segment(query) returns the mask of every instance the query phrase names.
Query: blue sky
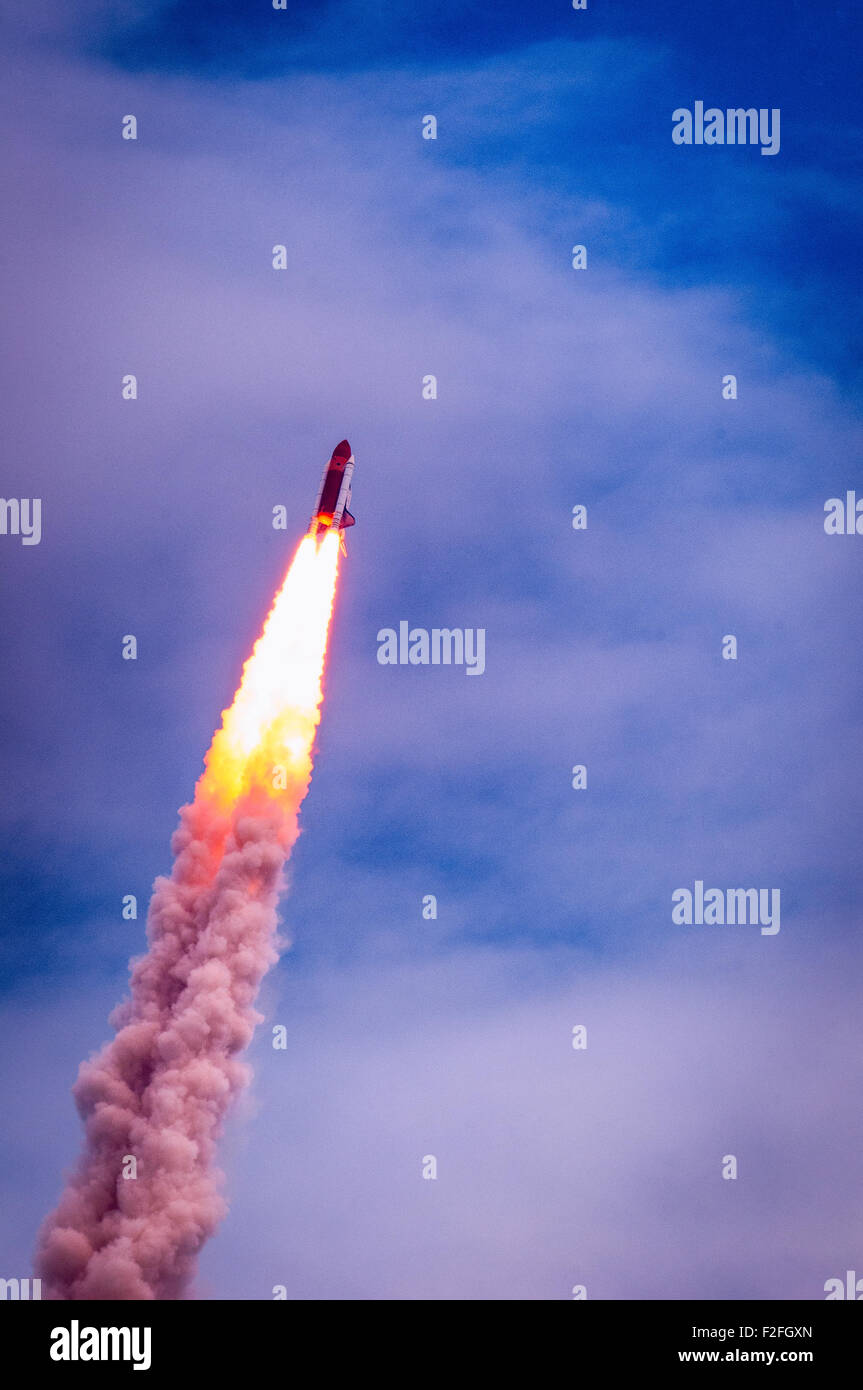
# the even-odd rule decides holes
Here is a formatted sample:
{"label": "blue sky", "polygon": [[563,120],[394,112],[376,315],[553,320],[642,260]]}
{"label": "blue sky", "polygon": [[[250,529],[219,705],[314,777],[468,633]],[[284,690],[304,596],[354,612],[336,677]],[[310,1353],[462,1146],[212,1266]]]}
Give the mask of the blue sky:
{"label": "blue sky", "polygon": [[[683,0],[591,6],[582,13],[557,3],[488,5],[457,0],[426,7],[411,4],[303,3],[275,15],[235,0],[202,8],[190,2],[153,7],[137,22],[97,37],[92,48],[133,71],[194,73],[203,80],[262,79],[308,71],[344,75],[380,70],[408,75],[412,96],[439,99],[448,75],[492,61],[509,67],[508,80],[493,82],[485,92],[486,118],[498,111],[501,123],[465,121],[460,99],[443,153],[445,161],[493,170],[496,166],[529,168],[531,181],[565,179],[568,187],[624,204],[637,219],[621,246],[622,227],[607,229],[611,255],[667,274],[674,282],[754,278],[762,292],[777,281],[772,313],[805,350],[850,354],[856,372],[853,338],[859,284],[847,246],[859,233],[859,205],[852,193],[862,129],[856,56],[861,21],[850,5],[813,8],[800,0],[733,0],[719,11]],[[782,168],[753,170],[740,160],[720,171],[705,159],[683,164],[667,139],[669,94],[679,89],[681,104],[750,105],[781,107],[783,131]],[[548,101],[522,102],[537,68],[548,75],[550,48],[564,45],[559,68],[572,73],[573,48],[594,48],[587,82],[545,86]],[[849,311],[835,291],[841,280],[855,300]],[[514,98],[518,124],[506,121]],[[783,304],[792,277],[797,294]]]}
{"label": "blue sky", "polygon": [[[564,1297],[581,1276],[603,1297],[819,1297],[825,1278],[860,1265],[852,1230],[861,1123],[853,1099],[859,765],[859,538],[824,536],[823,500],[862,485],[859,469],[858,85],[850,69],[859,20],[849,7],[652,5],[589,6],[293,6],[290,15],[246,6],[59,6],[19,20],[8,35],[9,204],[3,213],[14,349],[2,367],[9,422],[2,494],[44,498],[44,541],[28,549],[3,536],[4,731],[4,965],[5,1263],[22,1265],[79,1141],[69,1090],[77,1061],[101,1042],[144,925],[120,922],[119,901],[168,867],[170,832],[290,554],[268,517],[282,502],[302,533],[323,459],[345,434],[356,452],[355,528],[339,594],[317,764],[283,915],[294,944],[265,986],[266,1019],[289,1024],[288,1054],[255,1040],[256,1083],[224,1146],[232,1213],[202,1262],[201,1297],[262,1297],[278,1281],[295,1297]],[[695,880],[782,888],[782,932],[672,927],[670,892]],[[377,665],[376,632],[399,623],[486,628],[487,673]],[[782,109],[782,149],[674,147],[670,112],[696,101]],[[727,1151],[742,1154],[737,1185],[716,1178]],[[438,1184],[417,1177],[425,1152],[439,1153]],[[135,668],[118,658],[126,631],[140,637]],[[123,372],[139,374],[140,400],[119,400]],[[139,115],[139,142],[118,138],[125,112]],[[567,1041],[575,1022],[591,1029],[583,1057]],[[740,660],[720,660],[725,632],[739,635]],[[570,789],[573,763],[588,764],[589,791]],[[739,400],[721,400],[723,373],[739,375]],[[290,248],[284,276],[269,267],[275,242]],[[588,245],[589,270],[571,270],[573,243]],[[419,138],[425,112],[439,117],[438,141]],[[420,399],[424,373],[439,376],[439,399]],[[422,921],[421,897],[438,895],[438,921]],[[589,506],[588,531],[569,526],[576,502]]]}

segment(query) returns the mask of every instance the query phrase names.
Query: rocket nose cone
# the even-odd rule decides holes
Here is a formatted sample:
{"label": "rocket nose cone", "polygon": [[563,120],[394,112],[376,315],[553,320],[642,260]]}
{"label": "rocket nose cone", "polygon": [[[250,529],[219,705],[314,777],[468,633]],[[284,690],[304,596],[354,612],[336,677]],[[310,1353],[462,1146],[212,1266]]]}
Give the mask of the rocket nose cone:
{"label": "rocket nose cone", "polygon": [[342,459],[347,460],[351,455],[351,448],[348,440],[343,440],[338,444],[333,452],[332,459]]}

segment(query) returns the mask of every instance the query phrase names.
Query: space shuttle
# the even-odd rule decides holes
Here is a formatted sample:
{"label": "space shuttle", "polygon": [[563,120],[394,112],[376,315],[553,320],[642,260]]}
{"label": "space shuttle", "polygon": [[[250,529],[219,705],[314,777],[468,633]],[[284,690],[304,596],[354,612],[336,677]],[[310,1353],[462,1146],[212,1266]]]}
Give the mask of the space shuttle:
{"label": "space shuttle", "polygon": [[328,531],[338,531],[342,553],[346,553],[344,530],[355,524],[355,519],[348,509],[351,498],[353,474],[355,463],[348,440],[343,440],[337,445],[324,469],[320,487],[310,523],[309,533],[316,538]]}

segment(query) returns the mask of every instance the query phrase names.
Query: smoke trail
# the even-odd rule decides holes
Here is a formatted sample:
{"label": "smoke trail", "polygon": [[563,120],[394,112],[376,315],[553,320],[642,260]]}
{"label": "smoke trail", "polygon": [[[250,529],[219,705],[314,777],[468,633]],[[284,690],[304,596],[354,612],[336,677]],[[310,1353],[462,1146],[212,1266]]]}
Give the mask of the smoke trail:
{"label": "smoke trail", "polygon": [[277,905],[284,864],[297,837],[299,809],[310,780],[328,631],[338,569],[338,539],[327,535],[318,550],[310,538],[303,540],[244,672],[238,693],[211,745],[193,803],[182,808],[172,843],[174,863],[170,878],[157,878],[148,915],[148,953],[132,963],[129,999],[111,1014],[116,1036],[97,1056],[81,1065],[73,1093],[85,1126],[85,1152],[58,1205],[40,1230],[36,1263],[49,1297],[63,1299],[168,1299],[182,1296],[194,1273],[199,1251],[226,1211],[214,1152],[231,1100],[248,1081],[248,1067],[237,1059],[261,1018],[253,1006],[262,976],[276,960]]}

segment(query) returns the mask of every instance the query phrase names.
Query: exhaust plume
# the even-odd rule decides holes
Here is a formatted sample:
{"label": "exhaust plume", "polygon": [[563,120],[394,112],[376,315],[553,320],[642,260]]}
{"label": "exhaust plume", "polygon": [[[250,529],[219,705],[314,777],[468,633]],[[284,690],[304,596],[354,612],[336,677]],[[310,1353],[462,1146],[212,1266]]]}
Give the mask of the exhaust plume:
{"label": "exhaust plume", "polygon": [[285,863],[298,834],[298,813],[311,778],[313,745],[320,714],[324,661],[338,569],[338,536],[328,533],[318,549],[310,536],[303,539],[244,671],[238,692],[211,744],[192,804],[183,807],[172,842],[174,862],[170,877],[157,878],[148,914],[146,955],[132,962],[129,998],[110,1017],[117,1036],[81,1067],[73,1091],[85,1128],[84,1152],[57,1206],[40,1231],[36,1264],[48,1297],[59,1299],[169,1299],[183,1297],[195,1272],[198,1253],[226,1211],[214,1152],[232,1099],[249,1081],[249,1068],[237,1059],[261,1018],[253,1006],[261,979],[277,958],[277,905]]}

